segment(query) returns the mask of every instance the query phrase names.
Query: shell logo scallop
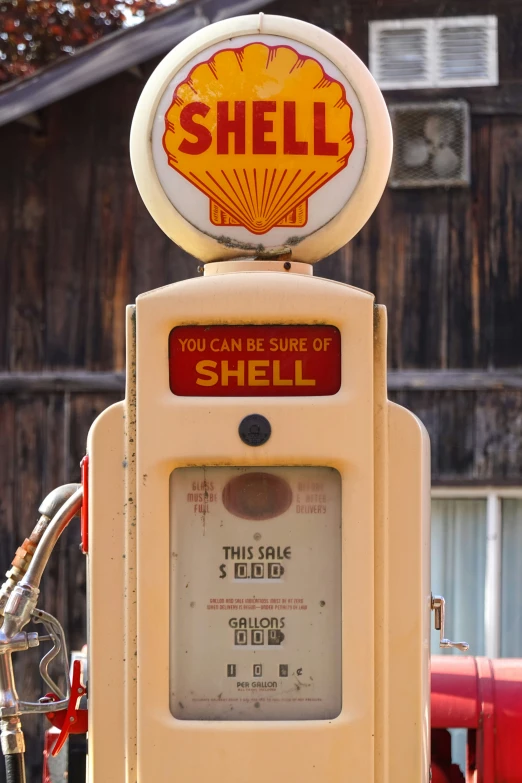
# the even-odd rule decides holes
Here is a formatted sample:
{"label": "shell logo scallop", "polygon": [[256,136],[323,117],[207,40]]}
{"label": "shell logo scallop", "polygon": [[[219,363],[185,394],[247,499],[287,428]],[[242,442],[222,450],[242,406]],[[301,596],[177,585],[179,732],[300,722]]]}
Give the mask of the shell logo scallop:
{"label": "shell logo scallop", "polygon": [[172,102],[166,113],[163,146],[170,165],[210,199],[210,222],[216,226],[242,226],[253,234],[261,235],[278,226],[304,227],[308,219],[308,198],[347,166],[354,144],[352,128],[353,111],[342,84],[328,75],[316,59],[300,54],[288,45],[269,46],[259,41],[235,49],[229,48],[218,51],[209,59],[196,65],[185,80],[176,87]]}

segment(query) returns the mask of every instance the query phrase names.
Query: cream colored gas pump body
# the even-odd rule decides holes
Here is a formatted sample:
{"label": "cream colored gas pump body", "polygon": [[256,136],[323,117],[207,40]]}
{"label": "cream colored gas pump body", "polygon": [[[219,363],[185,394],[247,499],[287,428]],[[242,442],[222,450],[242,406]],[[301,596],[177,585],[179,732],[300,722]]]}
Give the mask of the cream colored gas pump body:
{"label": "cream colored gas pump body", "polygon": [[[102,413],[91,429],[88,440],[90,531],[89,568],[89,780],[93,783],[197,783],[208,778],[235,783],[283,783],[293,780],[322,783],[427,782],[429,771],[429,461],[427,432],[411,413],[388,401],[386,389],[386,314],[370,293],[313,276],[310,264],[291,260],[226,260],[207,264],[204,276],[142,294],[128,311],[126,399]],[[175,329],[206,327],[209,336],[225,324],[237,338],[253,327],[268,329],[338,329],[340,373],[336,389],[316,395],[313,388],[323,380],[303,370],[314,342],[295,343],[295,373],[283,375],[279,359],[266,358],[240,368],[223,342],[194,343],[199,392],[175,393],[182,365],[172,354]],[[290,494],[272,514],[235,512],[219,475],[248,477],[263,473]],[[237,428],[253,413],[269,421],[272,433],[260,445],[244,442]],[[311,469],[328,478],[308,503],[298,495]],[[206,473],[218,483],[196,481],[185,497],[185,478]],[[275,581],[265,580],[269,544]],[[228,530],[243,531],[238,539],[226,538]],[[273,645],[258,629],[271,629]]]}

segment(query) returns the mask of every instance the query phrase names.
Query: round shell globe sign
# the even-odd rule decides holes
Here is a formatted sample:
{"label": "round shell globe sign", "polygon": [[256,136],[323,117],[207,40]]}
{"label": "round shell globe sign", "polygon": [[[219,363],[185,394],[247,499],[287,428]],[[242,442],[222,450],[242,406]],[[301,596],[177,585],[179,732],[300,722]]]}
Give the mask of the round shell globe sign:
{"label": "round shell globe sign", "polygon": [[291,253],[292,260],[312,263],[337,250],[359,231],[375,209],[387,181],[391,162],[392,136],[388,113],[380,90],[366,67],[344,44],[322,29],[294,19],[261,14],[234,18],[208,26],[183,41],[163,59],[147,83],[138,103],[131,131],[131,161],[138,189],[154,220],[173,241],[204,262],[251,256],[271,257]]}

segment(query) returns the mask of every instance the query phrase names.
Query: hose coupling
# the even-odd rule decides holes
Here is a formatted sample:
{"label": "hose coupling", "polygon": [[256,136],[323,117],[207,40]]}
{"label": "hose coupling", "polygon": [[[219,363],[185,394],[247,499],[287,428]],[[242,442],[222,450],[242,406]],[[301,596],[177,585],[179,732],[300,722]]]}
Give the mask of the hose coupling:
{"label": "hose coupling", "polygon": [[1,726],[0,733],[0,742],[3,755],[19,754],[25,752],[25,744],[24,737],[19,716],[13,714],[13,716],[2,718],[0,722]]}
{"label": "hose coupling", "polygon": [[26,624],[30,621],[31,615],[36,607],[40,590],[30,585],[25,585],[21,584],[16,586],[11,595],[4,610],[4,619],[2,630],[5,636],[9,639],[19,633]]}

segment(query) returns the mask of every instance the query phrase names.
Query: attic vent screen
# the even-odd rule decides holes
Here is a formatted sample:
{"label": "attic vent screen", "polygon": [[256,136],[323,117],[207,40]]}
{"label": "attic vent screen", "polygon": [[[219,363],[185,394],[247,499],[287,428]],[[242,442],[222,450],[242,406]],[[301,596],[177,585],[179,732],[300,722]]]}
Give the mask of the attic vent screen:
{"label": "attic vent screen", "polygon": [[441,21],[438,30],[438,56],[437,60],[439,85],[454,86],[465,84],[472,86],[498,84],[498,66],[496,17],[483,17],[490,22],[480,25],[471,24],[472,17],[461,24],[448,25]]}
{"label": "attic vent screen", "polygon": [[469,16],[438,19],[417,19],[370,22],[370,69],[382,89],[400,89],[498,85],[497,17],[493,16]]}
{"label": "attic vent screen", "polygon": [[429,83],[428,42],[427,30],[421,28],[410,27],[396,30],[383,30],[378,40],[379,50],[377,60],[378,67],[386,69],[378,75],[392,82],[402,83],[406,81],[410,84],[424,85]]}
{"label": "attic vent screen", "polygon": [[389,182],[391,188],[414,188],[467,186],[470,182],[470,123],[469,106],[464,100],[425,103],[399,104],[389,106],[394,136],[394,152]]}

